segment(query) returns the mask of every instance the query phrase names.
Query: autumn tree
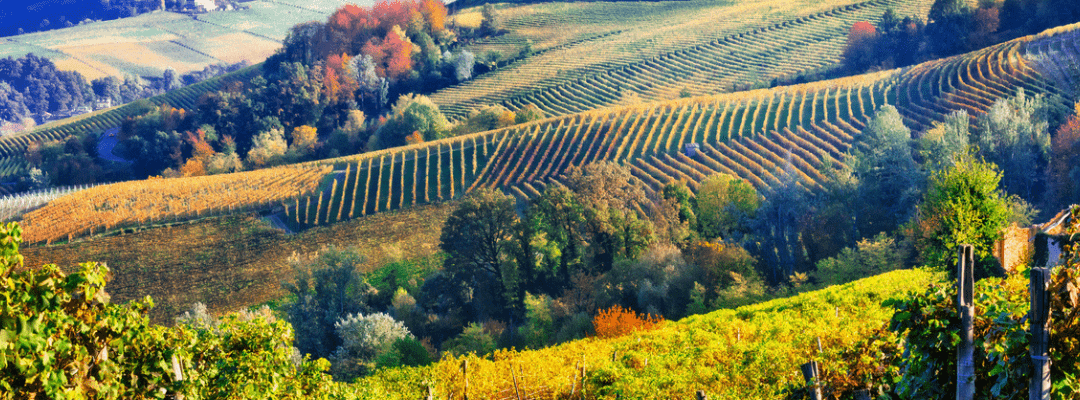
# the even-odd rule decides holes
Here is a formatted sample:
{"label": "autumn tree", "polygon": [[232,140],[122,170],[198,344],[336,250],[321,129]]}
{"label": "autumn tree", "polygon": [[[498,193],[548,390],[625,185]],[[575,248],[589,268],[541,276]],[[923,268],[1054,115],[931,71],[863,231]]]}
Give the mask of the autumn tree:
{"label": "autumn tree", "polygon": [[864,21],[859,21],[852,25],[847,36],[847,42],[842,55],[845,64],[851,71],[863,71],[876,63],[875,55],[878,38],[878,34],[876,28],[868,22]]}
{"label": "autumn tree", "polygon": [[1045,174],[1043,172],[1049,160],[1051,141],[1048,130],[1050,117],[1049,112],[1052,100],[1045,98],[1041,95],[1028,96],[1021,87],[1013,97],[996,101],[985,115],[978,119],[979,133],[975,141],[981,153],[986,159],[1002,168],[1003,175],[1002,182],[1005,190],[1030,201],[1037,201],[1042,194]]}
{"label": "autumn tree", "polygon": [[425,140],[433,140],[444,137],[450,129],[450,125],[446,118],[439,110],[438,106],[427,97],[422,95],[403,95],[395,103],[387,120],[376,132],[369,146],[371,150],[405,145],[405,138],[414,132],[419,132]]}
{"label": "autumn tree", "polygon": [[1075,105],[1075,113],[1060,127],[1052,138],[1051,149],[1051,161],[1049,179],[1049,189],[1056,209],[1071,203],[1076,203],[1080,197],[1080,163],[1075,162],[1080,159],[1080,102]]}
{"label": "autumn tree", "polygon": [[257,167],[262,167],[271,162],[272,158],[282,155],[286,152],[287,146],[283,132],[280,128],[276,128],[260,133],[254,141],[252,148],[247,155],[246,161],[251,164]]}
{"label": "autumn tree", "polygon": [[615,305],[607,309],[600,310],[593,320],[593,324],[597,337],[602,338],[610,338],[622,336],[630,333],[655,329],[663,322],[662,318],[655,317],[651,315],[639,314],[630,309],[624,308],[619,305]]}
{"label": "autumn tree", "polygon": [[743,179],[727,174],[720,173],[709,176],[701,185],[696,198],[696,208],[695,213],[698,230],[704,238],[715,238],[732,239],[747,233],[747,224],[749,220],[753,219],[761,201],[757,192],[750,183]]}

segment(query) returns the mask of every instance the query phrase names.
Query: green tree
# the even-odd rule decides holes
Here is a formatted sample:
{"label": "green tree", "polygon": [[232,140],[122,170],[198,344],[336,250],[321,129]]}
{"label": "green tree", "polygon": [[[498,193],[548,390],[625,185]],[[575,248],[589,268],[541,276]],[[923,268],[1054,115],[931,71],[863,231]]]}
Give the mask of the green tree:
{"label": "green tree", "polygon": [[760,197],[751,184],[745,180],[731,175],[720,173],[708,177],[700,186],[696,199],[696,216],[698,230],[704,238],[717,238],[732,239],[748,232],[747,222],[754,218],[756,211],[761,205]]}
{"label": "green tree", "polygon": [[997,100],[985,115],[978,118],[979,134],[976,140],[980,153],[989,161],[998,165],[1003,171],[1002,183],[1005,190],[1030,201],[1037,200],[1045,183],[1045,169],[1048,163],[1051,147],[1050,135],[1048,131],[1050,117],[1051,101],[1041,95],[1027,96],[1021,87],[1013,98]]}
{"label": "green tree", "polygon": [[[517,274],[513,263],[507,262],[510,255],[515,225],[518,221],[514,198],[493,189],[484,188],[474,192],[462,200],[447,219],[440,237],[440,248],[448,254],[444,264],[445,271],[451,273],[454,278],[481,292],[488,292],[498,304],[515,304],[521,300],[516,290]],[[501,313],[500,307],[495,307],[495,311]]]}
{"label": "green tree", "polygon": [[440,112],[438,107],[427,96],[407,94],[400,97],[394,105],[385,124],[378,129],[372,138],[373,142],[369,144],[369,149],[380,149],[406,145],[406,137],[415,132],[419,132],[426,142],[445,137],[449,131],[450,125],[445,116]]}
{"label": "green tree", "polygon": [[336,334],[335,325],[339,320],[349,315],[369,312],[368,303],[373,290],[356,267],[364,260],[362,256],[350,249],[341,249],[330,247],[320,252],[314,259],[293,262],[292,266],[296,271],[296,277],[293,282],[284,284],[285,289],[296,299],[285,307],[288,319],[298,334],[295,345],[302,354],[310,354],[316,357],[328,357],[341,343],[340,337]]}
{"label": "green tree", "polygon": [[992,258],[993,242],[999,238],[1001,230],[1014,218],[1014,199],[1007,198],[999,187],[1002,174],[994,164],[977,159],[969,153],[961,156],[953,167],[934,172],[930,178],[928,187],[915,217],[907,225],[906,230],[912,237],[920,260],[927,265],[944,268],[955,275],[955,268],[948,268],[956,263],[956,248],[962,244],[974,245],[976,259],[980,262],[980,276],[987,276],[995,273],[986,262]]}
{"label": "green tree", "polygon": [[921,170],[912,155],[911,132],[904,124],[896,108],[890,105],[885,105],[875,113],[874,117],[863,131],[859,140],[861,144],[853,155],[854,172],[859,181],[859,212],[857,218],[860,236],[871,235],[880,232],[891,232],[908,219],[918,198],[923,179]]}

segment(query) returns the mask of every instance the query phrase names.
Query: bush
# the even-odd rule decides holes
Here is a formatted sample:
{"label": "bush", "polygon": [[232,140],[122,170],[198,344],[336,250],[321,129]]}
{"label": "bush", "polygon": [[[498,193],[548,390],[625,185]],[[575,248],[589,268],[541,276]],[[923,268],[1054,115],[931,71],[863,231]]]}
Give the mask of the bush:
{"label": "bush", "polygon": [[[384,313],[377,313],[365,315],[350,315],[341,319],[335,324],[336,332],[342,343],[333,353],[330,358],[332,365],[331,372],[337,380],[350,381],[357,377],[365,375],[375,370],[377,364],[376,360],[388,353],[394,351],[393,345],[400,339],[411,338],[411,333],[403,324]],[[393,363],[387,360],[383,360],[385,364]]]}
{"label": "bush", "polygon": [[879,233],[875,238],[860,240],[855,249],[845,248],[836,256],[817,262],[817,271],[813,274],[819,284],[823,286],[827,286],[846,283],[863,278],[902,268],[907,257],[907,249],[897,242],[896,239],[883,233]]}
{"label": "bush", "polygon": [[621,336],[634,332],[650,330],[657,328],[664,320],[661,318],[645,314],[637,314],[633,310],[624,308],[618,305],[615,305],[608,309],[602,310],[594,317],[593,322],[594,327],[597,337],[602,338],[609,338]]}

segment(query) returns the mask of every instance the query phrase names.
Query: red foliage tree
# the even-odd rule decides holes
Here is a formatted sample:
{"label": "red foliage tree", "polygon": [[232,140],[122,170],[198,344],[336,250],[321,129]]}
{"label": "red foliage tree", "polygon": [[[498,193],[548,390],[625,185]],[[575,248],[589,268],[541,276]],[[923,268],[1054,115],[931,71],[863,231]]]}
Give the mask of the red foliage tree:
{"label": "red foliage tree", "polygon": [[854,24],[849,31],[846,47],[843,52],[843,58],[846,65],[854,71],[861,71],[875,64],[875,50],[877,43],[878,36],[876,28],[871,24],[865,21],[859,21]]}

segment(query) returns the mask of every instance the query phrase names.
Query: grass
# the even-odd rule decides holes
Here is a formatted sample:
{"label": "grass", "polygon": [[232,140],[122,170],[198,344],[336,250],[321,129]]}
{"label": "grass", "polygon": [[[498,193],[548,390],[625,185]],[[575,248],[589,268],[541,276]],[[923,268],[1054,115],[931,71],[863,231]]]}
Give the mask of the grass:
{"label": "grass", "polygon": [[156,321],[167,322],[188,309],[196,301],[202,302],[215,314],[231,311],[281,298],[287,294],[279,283],[294,277],[288,262],[289,257],[308,256],[329,245],[340,247],[356,246],[367,262],[360,267],[365,273],[390,262],[427,259],[438,253],[437,245],[443,222],[449,214],[452,204],[447,203],[370,216],[290,235],[274,229],[253,214],[218,217],[160,227],[133,229],[124,234],[94,238],[80,242],[48,246],[27,246],[21,249],[27,268],[49,263],[70,267],[86,261],[107,262],[112,272],[109,291],[115,301],[122,302],[152,296],[157,304],[150,314]]}

